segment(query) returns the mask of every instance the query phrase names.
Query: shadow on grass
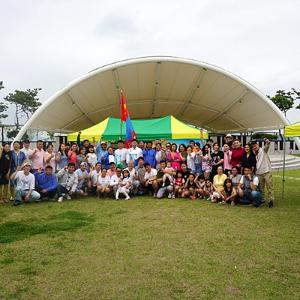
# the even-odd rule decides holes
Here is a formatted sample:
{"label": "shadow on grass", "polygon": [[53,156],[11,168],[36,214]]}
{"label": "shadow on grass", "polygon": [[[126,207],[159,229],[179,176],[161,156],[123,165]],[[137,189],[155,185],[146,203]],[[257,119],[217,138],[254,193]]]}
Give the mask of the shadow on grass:
{"label": "shadow on grass", "polygon": [[95,220],[92,217],[84,213],[75,211],[67,211],[59,214],[53,215],[41,220],[37,219],[30,220],[16,221],[7,222],[0,225],[0,243],[9,243],[25,239],[38,234],[53,234],[65,231],[70,231],[75,230],[88,225]]}

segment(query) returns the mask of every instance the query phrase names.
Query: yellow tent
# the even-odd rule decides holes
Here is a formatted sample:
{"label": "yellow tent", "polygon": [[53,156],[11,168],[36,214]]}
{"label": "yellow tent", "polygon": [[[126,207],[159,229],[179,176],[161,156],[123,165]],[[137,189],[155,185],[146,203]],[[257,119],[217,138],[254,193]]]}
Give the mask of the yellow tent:
{"label": "yellow tent", "polygon": [[285,127],[284,133],[285,137],[300,137],[300,122],[293,124]]}

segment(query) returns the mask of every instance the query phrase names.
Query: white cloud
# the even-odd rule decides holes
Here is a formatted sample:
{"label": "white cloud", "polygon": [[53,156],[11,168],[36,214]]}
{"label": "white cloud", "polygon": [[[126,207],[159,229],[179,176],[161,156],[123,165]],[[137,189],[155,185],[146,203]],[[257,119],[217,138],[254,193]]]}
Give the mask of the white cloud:
{"label": "white cloud", "polygon": [[[217,0],[187,1],[119,1],[73,1],[69,0],[59,1],[20,1],[2,1],[0,12],[0,80],[4,81],[5,89],[0,91],[0,97],[16,89],[43,87],[41,98],[43,102],[56,91],[75,78],[101,65],[132,57],[151,55],[171,55],[197,59],[220,66],[242,77],[257,87],[265,94],[272,94],[278,89],[300,88],[300,71],[298,30],[300,23],[298,15],[300,4],[298,0],[274,1]],[[295,110],[287,114],[291,121],[299,121],[299,112]]]}

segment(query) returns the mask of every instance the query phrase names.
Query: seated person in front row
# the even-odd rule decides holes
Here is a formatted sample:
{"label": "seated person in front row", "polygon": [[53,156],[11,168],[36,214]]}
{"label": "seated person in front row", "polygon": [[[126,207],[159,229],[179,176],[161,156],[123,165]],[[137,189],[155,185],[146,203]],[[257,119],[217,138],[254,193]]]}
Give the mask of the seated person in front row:
{"label": "seated person in front row", "polygon": [[220,203],[224,204],[228,203],[232,205],[233,206],[235,205],[238,199],[238,196],[236,188],[234,187],[232,182],[231,179],[227,178],[224,183],[224,187],[221,192],[222,200],[222,202]]}
{"label": "seated person in front row", "polygon": [[172,195],[174,187],[171,184],[168,178],[166,179],[165,184],[166,185],[162,186],[164,173],[165,174],[171,172],[167,170],[165,170],[166,166],[166,162],[165,161],[161,161],[160,164],[160,168],[157,174],[157,178],[158,190],[156,195],[154,195],[155,197],[159,199],[164,197],[165,194],[168,193],[168,198],[172,198]]}
{"label": "seated person in front row", "polygon": [[58,183],[58,202],[63,202],[64,198],[69,199],[75,194],[78,183],[78,176],[75,172],[75,164],[73,163],[68,163],[68,165],[62,169],[57,173]]}
{"label": "seated person in front row", "polygon": [[239,197],[242,204],[253,204],[254,207],[258,207],[261,205],[262,201],[262,196],[260,188],[259,181],[258,177],[251,172],[253,172],[251,166],[244,166],[244,174],[241,179],[240,182],[238,190]]}
{"label": "seated person in front row", "polygon": [[119,195],[122,194],[126,196],[125,200],[129,200],[130,198],[129,194],[131,189],[132,189],[132,182],[130,176],[129,171],[125,169],[124,171],[123,169],[123,178],[120,180],[119,181],[118,186],[115,197],[117,201],[119,199]]}
{"label": "seated person in front row", "polygon": [[99,175],[100,177],[101,171],[101,163],[97,162],[95,165],[95,169],[90,172],[89,177],[90,179],[88,183],[89,190],[89,194],[95,196],[96,196],[97,192],[97,182]]}
{"label": "seated person in front row", "polygon": [[41,197],[41,200],[46,199],[44,198],[54,199],[56,195],[57,191],[58,182],[55,174],[53,174],[53,168],[50,164],[45,167],[45,171],[43,171],[40,167],[38,170],[34,175],[35,176],[35,180],[36,190],[40,193]]}
{"label": "seated person in front row", "polygon": [[197,199],[196,198],[196,195],[197,191],[198,191],[196,182],[195,181],[195,175],[191,173],[186,183],[185,184],[182,194],[182,197],[188,197],[193,200]]}
{"label": "seated person in front row", "polygon": [[97,192],[99,199],[101,196],[105,197],[109,195],[111,191],[110,181],[110,177],[111,176],[107,175],[107,170],[104,168],[103,168],[99,177],[98,175],[97,186]]}
{"label": "seated person in front row", "polygon": [[83,162],[81,162],[79,168],[74,172],[77,174],[78,178],[78,184],[76,190],[76,194],[80,195],[81,196],[87,196],[88,194],[88,188],[89,174],[87,170],[87,163]]}
{"label": "seated person in front row", "polygon": [[149,191],[148,192],[152,194],[152,193],[156,194],[158,189],[158,185],[156,179],[157,174],[157,170],[151,167],[152,166],[148,163],[146,163],[145,166],[144,185],[145,189]]}
{"label": "seated person in front row", "polygon": [[175,179],[175,184],[173,196],[176,197],[181,197],[184,187],[185,183],[185,179],[183,177],[182,171],[180,170],[178,170]]}
{"label": "seated person in front row", "polygon": [[39,201],[40,195],[37,191],[33,190],[35,189],[35,179],[34,175],[30,172],[31,168],[31,164],[29,162],[25,162],[22,167],[20,171],[16,171],[12,174],[11,179],[16,181],[15,196],[16,194],[14,204],[15,206],[19,205],[23,202],[28,203],[28,202]]}

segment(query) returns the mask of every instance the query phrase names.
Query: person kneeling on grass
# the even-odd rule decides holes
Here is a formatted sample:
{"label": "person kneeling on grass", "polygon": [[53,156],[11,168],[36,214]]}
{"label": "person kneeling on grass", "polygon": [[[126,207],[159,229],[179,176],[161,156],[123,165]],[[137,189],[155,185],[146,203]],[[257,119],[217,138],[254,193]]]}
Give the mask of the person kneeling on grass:
{"label": "person kneeling on grass", "polygon": [[188,198],[188,197],[193,200],[196,200],[197,185],[195,181],[195,175],[191,173],[186,183],[185,184],[182,194],[183,199],[184,197]]}
{"label": "person kneeling on grass", "polygon": [[130,177],[129,171],[125,169],[124,171],[123,169],[123,179],[120,181],[119,182],[118,187],[116,193],[116,197],[115,195],[116,200],[119,200],[119,195],[122,194],[126,196],[125,200],[129,200],[130,198],[129,194],[132,187],[132,181]]}
{"label": "person kneeling on grass", "polygon": [[221,190],[221,195],[223,200],[219,203],[224,204],[228,203],[231,204],[233,206],[236,204],[237,200],[237,195],[238,195],[235,187],[234,187],[232,182],[231,179],[227,178],[224,183],[224,187],[222,191]]}
{"label": "person kneeling on grass", "polygon": [[41,200],[50,199],[54,199],[57,192],[57,188],[58,184],[56,176],[53,173],[53,168],[51,165],[47,165],[44,172],[41,167],[40,169],[39,167],[38,171],[34,173],[36,185],[36,190],[40,193],[41,197]]}
{"label": "person kneeling on grass", "polygon": [[240,180],[239,189],[238,194],[239,192],[240,202],[243,204],[253,204],[254,207],[258,207],[261,205],[262,201],[262,196],[259,183],[259,180],[257,176],[252,174],[252,170],[251,166],[244,166],[244,174]]}
{"label": "person kneeling on grass", "polygon": [[110,182],[110,177],[111,176],[107,175],[107,170],[104,168],[103,168],[99,177],[98,175],[97,186],[97,190],[98,198],[102,197],[101,196],[105,197],[108,196],[111,191]]}
{"label": "person kneeling on grass", "polygon": [[25,162],[21,168],[21,170],[16,172],[12,174],[11,179],[11,180],[16,181],[15,196],[16,194],[14,204],[15,206],[19,205],[23,202],[28,203],[28,202],[32,202],[34,201],[39,202],[40,195],[37,191],[33,190],[35,189],[35,179],[34,175],[30,172],[31,168],[31,164],[29,162]]}
{"label": "person kneeling on grass", "polygon": [[71,196],[75,194],[76,188],[78,184],[78,175],[74,172],[75,170],[75,164],[73,163],[67,163],[69,164],[57,173],[58,183],[58,202],[62,202],[64,198],[69,199],[71,199]]}
{"label": "person kneeling on grass", "polygon": [[78,177],[78,184],[76,188],[76,194],[82,196],[87,196],[88,194],[88,190],[89,174],[87,170],[87,163],[83,162],[81,162],[79,168],[75,171],[75,175],[76,173]]}
{"label": "person kneeling on grass", "polygon": [[223,168],[224,167],[221,166],[217,167],[217,173],[214,177],[213,180],[213,184],[216,191],[215,191],[211,200],[211,202],[215,203],[218,202],[222,201],[222,196],[221,192],[223,189],[225,180],[227,179],[227,175],[223,173]]}
{"label": "person kneeling on grass", "polygon": [[155,197],[158,189],[158,185],[156,179],[157,174],[157,170],[151,167],[151,166],[148,162],[147,164],[146,162],[145,167],[144,184],[145,189],[151,194],[153,193]]}

